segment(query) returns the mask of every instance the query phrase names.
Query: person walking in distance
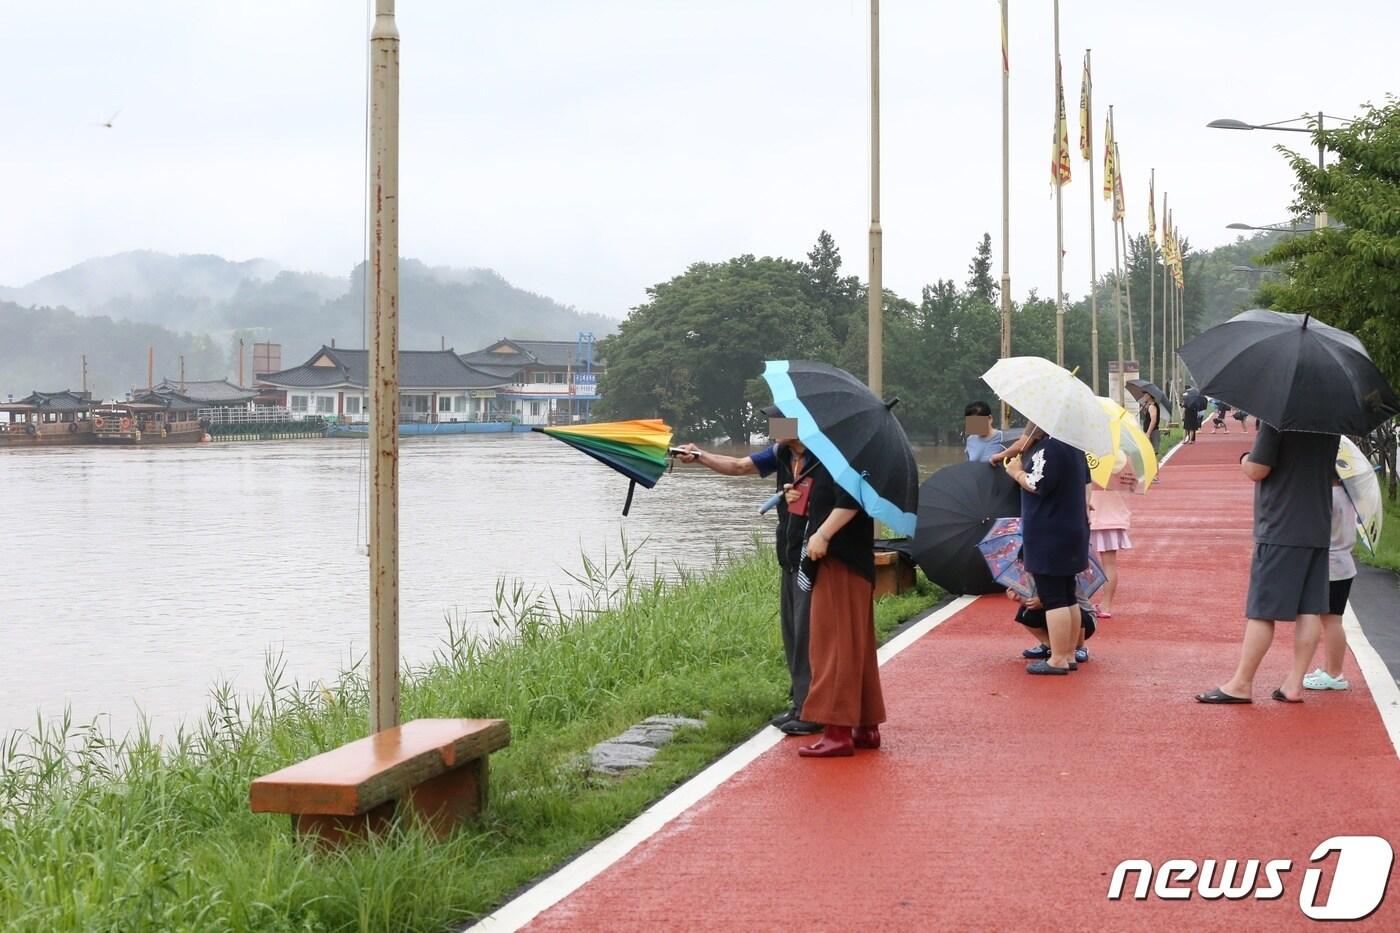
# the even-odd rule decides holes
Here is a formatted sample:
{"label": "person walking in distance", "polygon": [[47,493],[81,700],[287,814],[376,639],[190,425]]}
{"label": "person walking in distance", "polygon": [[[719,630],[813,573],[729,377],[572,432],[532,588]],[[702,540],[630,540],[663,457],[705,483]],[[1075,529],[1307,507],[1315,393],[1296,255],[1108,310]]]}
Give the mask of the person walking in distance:
{"label": "person walking in distance", "polygon": [[1254,677],[1272,642],[1277,622],[1294,622],[1294,661],[1291,673],[1272,694],[1274,701],[1302,703],[1303,679],[1318,644],[1320,615],[1328,611],[1329,544],[1332,526],[1332,483],[1340,437],[1335,434],[1281,432],[1265,423],[1248,454],[1241,458],[1242,472],[1256,484],[1254,504],[1254,547],[1246,608],[1247,621],[1238,665],[1234,675],[1221,686],[1195,696],[1199,702],[1210,704],[1251,703]]}
{"label": "person walking in distance", "polygon": [[[807,527],[806,515],[793,513],[785,496],[777,505],[776,549],[780,568],[780,616],[783,647],[790,680],[789,708],[770,719],[770,723],[787,734],[808,735],[821,731],[821,725],[803,720],[801,713],[811,681],[809,650],[811,593],[798,585],[798,570]],[[733,457],[702,450],[694,444],[682,445],[681,462],[695,462],[724,476],[775,476],[778,491],[802,482],[802,475],[814,461],[796,435],[796,421],[782,417],[776,409],[768,408],[771,446],[747,457]]]}
{"label": "person walking in distance", "polygon": [[1307,690],[1347,690],[1350,684],[1341,674],[1347,648],[1343,619],[1353,581],[1357,573],[1353,552],[1357,536],[1357,511],[1339,478],[1334,478],[1332,492],[1331,538],[1329,549],[1329,606],[1321,621],[1325,665],[1304,677],[1303,684]]}

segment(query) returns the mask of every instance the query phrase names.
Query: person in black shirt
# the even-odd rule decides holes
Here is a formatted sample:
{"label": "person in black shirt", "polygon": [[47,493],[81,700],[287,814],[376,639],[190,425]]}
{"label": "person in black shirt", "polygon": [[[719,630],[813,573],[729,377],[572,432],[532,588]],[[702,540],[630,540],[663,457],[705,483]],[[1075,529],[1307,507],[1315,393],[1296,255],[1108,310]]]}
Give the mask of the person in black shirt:
{"label": "person in black shirt", "polygon": [[813,484],[809,491],[789,490],[790,508],[804,498],[808,517],[803,559],[799,571],[799,585],[811,586],[810,654],[812,681],[801,715],[804,720],[824,724],[823,737],[819,742],[798,749],[802,757],[843,757],[853,755],[855,748],[880,748],[879,726],[886,718],[877,657],[873,607],[874,565],[874,521],[846,491],[838,486],[822,466],[812,471]]}
{"label": "person in black shirt", "polygon": [[1273,640],[1276,621],[1295,621],[1293,671],[1271,695],[1275,701],[1302,703],[1303,681],[1320,637],[1321,617],[1329,608],[1329,549],[1331,538],[1331,482],[1335,474],[1339,435],[1280,431],[1265,423],[1257,436],[1251,452],[1240,459],[1245,476],[1256,483],[1254,507],[1254,548],[1246,608],[1247,623],[1237,670],[1230,680],[1215,689],[1196,695],[1197,701],[1209,704],[1251,703],[1254,677]]}
{"label": "person in black shirt", "polygon": [[1051,651],[1050,658],[1033,661],[1027,668],[1028,673],[1042,675],[1064,675],[1077,668],[1075,653],[1082,624],[1075,588],[1075,576],[1088,565],[1089,531],[1087,489],[1090,479],[1085,453],[1047,435],[1038,427],[1030,431],[1024,454],[1006,461],[1005,471],[1022,487],[1023,563],[1035,580],[1037,594],[1045,611]]}
{"label": "person in black shirt", "polygon": [[[801,713],[811,680],[811,669],[809,657],[810,592],[798,586],[797,573],[807,528],[807,516],[793,514],[786,499],[779,499],[776,547],[780,569],[780,619],[785,658],[790,677],[790,707],[768,721],[788,735],[809,735],[820,731],[821,725],[803,719]],[[683,445],[682,462],[696,462],[720,474],[733,476],[756,475],[766,477],[775,474],[778,491],[791,486],[813,461],[784,418],[770,418],[770,434],[775,442],[770,447],[746,457],[731,457],[702,450],[693,444]]]}

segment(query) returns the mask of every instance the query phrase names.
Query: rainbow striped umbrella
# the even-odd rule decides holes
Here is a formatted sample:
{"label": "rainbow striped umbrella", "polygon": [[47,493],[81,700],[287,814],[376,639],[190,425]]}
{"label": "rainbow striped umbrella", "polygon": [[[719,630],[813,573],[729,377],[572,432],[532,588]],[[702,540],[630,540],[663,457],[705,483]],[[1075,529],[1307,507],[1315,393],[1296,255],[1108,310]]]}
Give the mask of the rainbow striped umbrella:
{"label": "rainbow striped umbrella", "polygon": [[537,427],[533,430],[550,436],[590,456],[629,478],[630,482],[623,515],[628,514],[636,484],[652,489],[668,465],[668,451],[673,434],[671,427],[659,419],[635,420],[555,427]]}

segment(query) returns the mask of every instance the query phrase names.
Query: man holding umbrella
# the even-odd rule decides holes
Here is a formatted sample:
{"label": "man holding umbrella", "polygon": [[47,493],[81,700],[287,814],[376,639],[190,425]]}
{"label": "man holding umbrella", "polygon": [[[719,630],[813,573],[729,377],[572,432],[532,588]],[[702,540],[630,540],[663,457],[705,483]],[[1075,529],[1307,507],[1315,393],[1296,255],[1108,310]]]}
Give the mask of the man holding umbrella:
{"label": "man holding umbrella", "polygon": [[1254,413],[1263,423],[1251,452],[1240,460],[1245,476],[1256,483],[1254,505],[1254,548],[1246,610],[1247,621],[1239,663],[1233,676],[1221,686],[1195,696],[1204,704],[1250,704],[1254,677],[1271,644],[1277,621],[1295,621],[1293,670],[1271,697],[1279,702],[1302,703],[1303,680],[1317,644],[1321,615],[1328,610],[1328,551],[1331,534],[1331,485],[1341,433],[1363,435],[1400,412],[1400,402],[1355,336],[1300,315],[1250,309],[1198,336],[1179,350],[1180,357],[1201,381],[1201,391]]}
{"label": "man holding umbrella", "polygon": [[[821,731],[821,724],[804,721],[800,715],[812,680],[809,653],[811,592],[799,586],[797,573],[807,526],[805,510],[791,508],[786,497],[780,497],[777,504],[778,518],[776,533],[777,554],[780,567],[780,619],[785,658],[790,675],[789,708],[770,719],[770,724],[791,735],[809,735]],[[777,489],[781,490],[799,483],[815,462],[797,437],[795,419],[786,419],[775,406],[763,409],[769,420],[770,447],[746,457],[731,457],[702,450],[694,444],[682,445],[681,462],[697,462],[718,474],[733,476],[758,475],[764,477],[776,474]]]}

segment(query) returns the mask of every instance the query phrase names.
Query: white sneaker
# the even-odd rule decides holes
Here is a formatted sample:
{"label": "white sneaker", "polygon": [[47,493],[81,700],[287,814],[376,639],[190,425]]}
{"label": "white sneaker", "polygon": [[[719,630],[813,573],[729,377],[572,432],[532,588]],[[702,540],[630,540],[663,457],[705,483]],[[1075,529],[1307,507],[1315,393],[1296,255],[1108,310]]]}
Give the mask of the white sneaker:
{"label": "white sneaker", "polygon": [[1320,668],[1305,676],[1303,680],[1303,686],[1310,690],[1349,690],[1349,682],[1343,677],[1334,678],[1324,670]]}

